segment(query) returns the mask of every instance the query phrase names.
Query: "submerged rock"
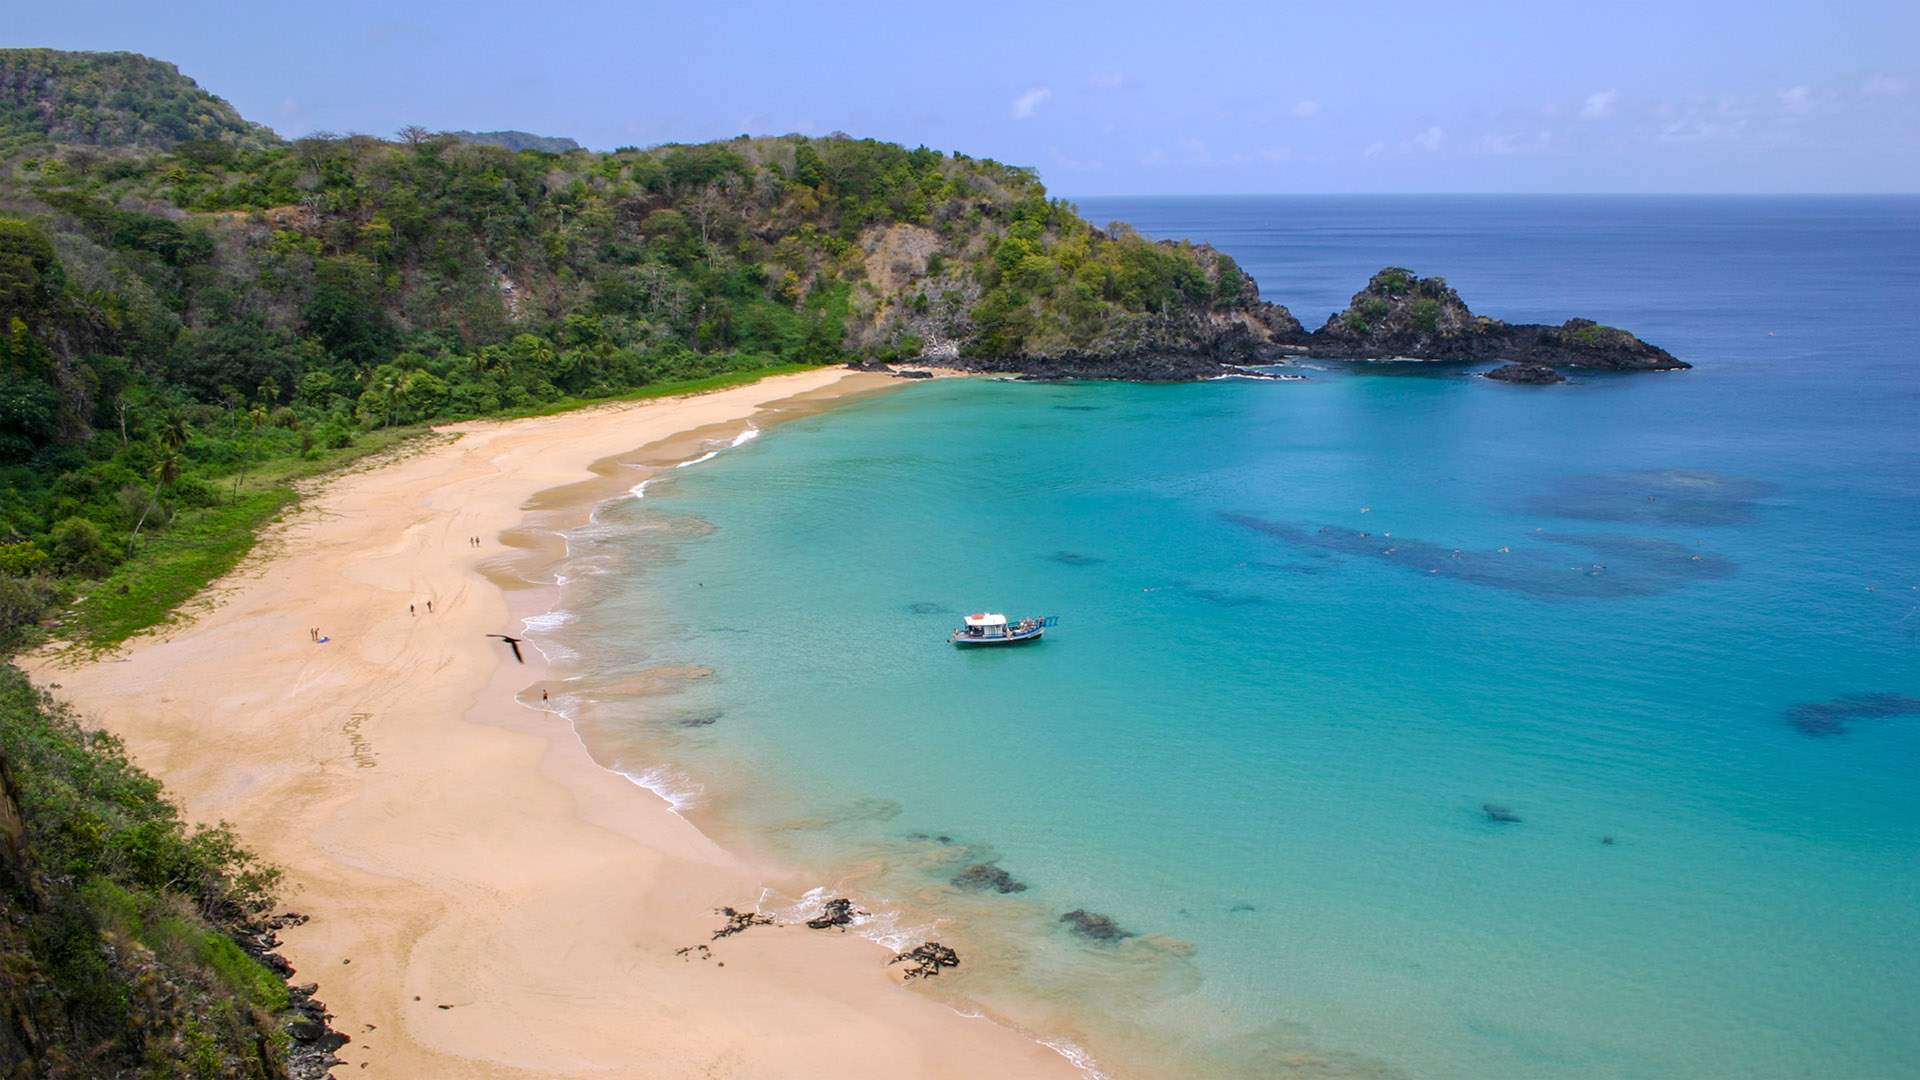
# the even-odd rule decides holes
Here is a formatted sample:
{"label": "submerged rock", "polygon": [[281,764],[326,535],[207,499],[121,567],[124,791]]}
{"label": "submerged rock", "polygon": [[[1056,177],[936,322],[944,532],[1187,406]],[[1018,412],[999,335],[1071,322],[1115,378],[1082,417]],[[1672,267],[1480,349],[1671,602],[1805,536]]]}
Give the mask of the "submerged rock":
{"label": "submerged rock", "polygon": [[1847,730],[1846,720],[1882,718],[1905,715],[1920,715],[1920,698],[1887,693],[1840,697],[1831,701],[1796,705],[1787,711],[1788,721],[1805,736],[1812,737],[1829,737],[1843,735]]}
{"label": "submerged rock", "polygon": [[1522,819],[1506,807],[1489,803],[1485,803],[1482,808],[1489,821],[1503,823],[1520,823]]}
{"label": "submerged rock", "polygon": [[1100,942],[1111,942],[1137,936],[1120,927],[1111,917],[1081,909],[1076,909],[1061,916],[1059,921],[1067,924],[1072,932],[1089,940]]}
{"label": "submerged rock", "polygon": [[1071,566],[1092,566],[1104,564],[1106,560],[1101,558],[1062,550],[1049,557],[1054,561]]}
{"label": "submerged rock", "polygon": [[1007,871],[995,865],[984,863],[971,865],[950,880],[953,885],[964,890],[978,892],[993,891],[1004,894],[1026,891],[1029,886],[1017,880]]}

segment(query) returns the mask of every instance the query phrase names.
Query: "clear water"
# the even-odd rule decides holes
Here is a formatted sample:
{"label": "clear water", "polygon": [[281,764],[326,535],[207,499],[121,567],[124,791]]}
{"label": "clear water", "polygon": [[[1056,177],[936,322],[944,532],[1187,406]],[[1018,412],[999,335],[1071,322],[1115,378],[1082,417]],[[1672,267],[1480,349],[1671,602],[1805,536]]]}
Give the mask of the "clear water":
{"label": "clear water", "polygon": [[[961,379],[916,385],[782,425],[697,467],[671,470],[577,536],[569,622],[549,632],[572,653],[577,723],[600,759],[679,793],[702,825],[817,870],[817,881],[960,947],[967,962],[942,984],[1008,1019],[1085,1044],[1111,1073],[1129,1075],[1483,1078],[1920,1076],[1920,711],[1920,372],[1920,202],[1912,199],[1286,199],[1086,200],[1087,216],[1215,242],[1312,327],[1388,263],[1445,275],[1477,311],[1518,322],[1586,315],[1630,329],[1698,365],[1696,370],[1517,388],[1465,377],[1470,368],[1393,365],[1309,370],[1307,382],[1036,385]],[[1060,615],[1044,643],[1007,650],[956,650],[943,640],[962,612]],[[1007,895],[949,884],[968,865],[992,862],[1030,888]],[[1133,937],[1093,942],[1058,920],[1071,909],[1104,914]]]}

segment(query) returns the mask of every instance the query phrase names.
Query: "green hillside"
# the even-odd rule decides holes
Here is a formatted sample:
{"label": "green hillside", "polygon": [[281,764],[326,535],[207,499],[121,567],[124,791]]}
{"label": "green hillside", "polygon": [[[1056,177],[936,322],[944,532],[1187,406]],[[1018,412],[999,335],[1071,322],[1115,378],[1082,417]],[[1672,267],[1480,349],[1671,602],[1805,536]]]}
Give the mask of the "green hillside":
{"label": "green hillside", "polygon": [[80,53],[41,49],[0,49],[0,144],[48,140],[73,146],[167,149],[192,140],[216,140],[257,146],[277,141],[271,132],[245,121],[228,103],[202,90],[172,64],[131,53]]}

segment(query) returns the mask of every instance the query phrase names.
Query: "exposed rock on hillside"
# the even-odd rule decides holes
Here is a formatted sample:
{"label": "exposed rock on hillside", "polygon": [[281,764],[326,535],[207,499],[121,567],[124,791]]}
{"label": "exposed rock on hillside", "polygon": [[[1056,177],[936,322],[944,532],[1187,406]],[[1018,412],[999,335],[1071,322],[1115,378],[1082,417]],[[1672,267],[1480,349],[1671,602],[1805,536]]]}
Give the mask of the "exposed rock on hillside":
{"label": "exposed rock on hillside", "polygon": [[1399,357],[1432,360],[1493,361],[1618,370],[1665,370],[1691,367],[1664,350],[1643,342],[1629,332],[1576,317],[1557,327],[1533,324],[1512,324],[1473,314],[1443,278],[1419,278],[1406,268],[1388,267],[1374,276],[1344,311],[1335,314],[1311,337],[1308,348],[1313,356],[1340,359],[1382,359]]}

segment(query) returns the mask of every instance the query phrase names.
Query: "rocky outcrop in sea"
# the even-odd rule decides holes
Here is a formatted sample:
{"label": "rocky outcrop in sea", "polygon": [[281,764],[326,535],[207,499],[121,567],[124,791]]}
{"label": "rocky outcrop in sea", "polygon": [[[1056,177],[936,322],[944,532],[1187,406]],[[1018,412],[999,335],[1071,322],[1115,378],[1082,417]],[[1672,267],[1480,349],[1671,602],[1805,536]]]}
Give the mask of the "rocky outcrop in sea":
{"label": "rocky outcrop in sea", "polygon": [[[973,355],[962,350],[937,358],[938,367],[969,371],[1011,373],[1034,379],[1099,379],[1148,382],[1203,380],[1310,357],[1333,360],[1409,360],[1502,363],[1486,376],[1499,381],[1542,384],[1564,381],[1557,368],[1627,371],[1681,370],[1692,366],[1625,330],[1577,317],[1558,325],[1514,324],[1474,314],[1442,277],[1420,278],[1404,268],[1388,267],[1376,274],[1343,311],[1333,314],[1320,329],[1309,333],[1286,307],[1260,300],[1258,286],[1249,276],[1234,304],[1190,305],[1138,317],[1082,348],[1010,355]],[[1195,248],[1202,261],[1211,248]]]}

